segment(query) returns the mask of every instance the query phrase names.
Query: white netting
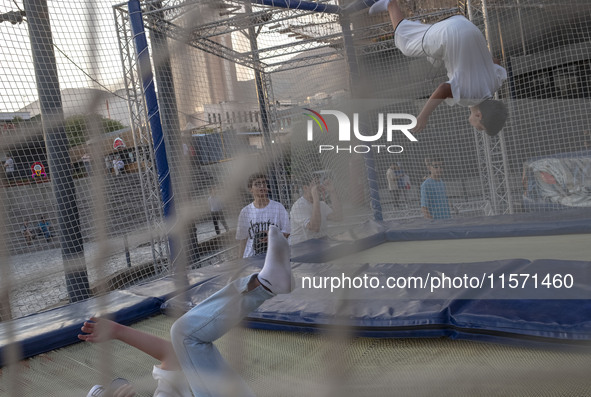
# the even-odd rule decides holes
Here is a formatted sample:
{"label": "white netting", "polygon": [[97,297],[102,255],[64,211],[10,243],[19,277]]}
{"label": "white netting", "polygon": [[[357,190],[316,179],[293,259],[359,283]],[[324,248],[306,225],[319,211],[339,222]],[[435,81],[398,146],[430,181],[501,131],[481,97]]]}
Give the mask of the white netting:
{"label": "white netting", "polygon": [[[370,145],[359,140],[319,154],[319,145],[335,145],[336,117],[324,113],[327,132],[310,116],[330,109],[359,114],[364,131],[377,131],[377,113],[417,114],[432,91],[446,79],[444,68],[435,68],[425,60],[405,58],[393,45],[393,28],[386,15],[368,17],[366,9],[350,15],[272,7],[234,1],[140,2],[148,48],[137,48],[127,4],[113,6],[112,2],[50,2],[47,19],[41,2],[1,0],[1,125],[0,158],[5,166],[1,187],[2,221],[2,319],[15,318],[143,280],[194,267],[239,255],[235,233],[239,211],[253,199],[245,181],[256,171],[267,174],[271,196],[288,210],[299,195],[299,182],[304,175],[330,176],[346,211],[342,226],[381,216],[386,219],[422,217],[418,190],[426,175],[425,157],[440,156],[445,168],[448,195],[456,217],[508,214],[531,210],[565,209],[575,206],[591,207],[589,151],[591,147],[589,108],[591,69],[591,5],[584,1],[529,0],[405,2],[410,13],[428,23],[459,13],[467,15],[485,34],[493,56],[500,59],[510,76],[497,95],[511,111],[501,135],[490,138],[468,125],[466,108],[441,105],[431,116],[428,127],[412,143],[398,131],[389,143],[384,137],[371,144],[384,146],[379,153],[373,148],[371,157],[362,155]],[[147,64],[153,72],[163,141],[153,142],[154,122],[153,104],[146,101],[137,52],[150,53]],[[385,171],[397,162],[409,177],[398,193],[389,192]],[[157,151],[164,142],[168,172],[164,172]],[[222,204],[211,214],[212,187]],[[384,148],[397,144],[404,149],[399,154]],[[308,126],[312,127],[314,141],[308,141]],[[168,208],[171,191],[175,213]],[[321,2],[335,8],[336,2]]]}

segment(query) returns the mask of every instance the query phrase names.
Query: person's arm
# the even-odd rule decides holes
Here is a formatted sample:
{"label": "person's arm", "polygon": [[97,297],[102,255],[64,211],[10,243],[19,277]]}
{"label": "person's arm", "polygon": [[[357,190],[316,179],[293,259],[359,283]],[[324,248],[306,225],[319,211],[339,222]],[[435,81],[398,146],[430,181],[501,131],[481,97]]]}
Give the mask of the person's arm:
{"label": "person's arm", "polygon": [[236,231],[236,239],[239,243],[239,252],[240,258],[244,257],[245,250],[248,240],[249,235],[248,234],[248,223],[247,216],[245,211],[247,207],[244,207],[241,211],[238,217]]}
{"label": "person's arm", "polygon": [[332,211],[327,217],[328,220],[339,222],[343,219],[342,205],[338,196],[331,181],[326,184],[327,191],[331,200],[331,207]]}
{"label": "person's arm", "polygon": [[310,219],[306,226],[307,229],[312,232],[318,232],[320,229],[322,219],[321,218],[320,202],[320,198],[317,184],[314,184],[311,189],[312,199],[313,199],[312,206],[312,212],[310,216]]}
{"label": "person's arm", "polygon": [[146,353],[161,362],[161,369],[172,371],[181,369],[180,365],[170,341],[158,337],[117,323],[103,318],[92,317],[84,323],[81,329],[85,334],[79,334],[78,337],[81,340],[94,343],[99,343],[115,339],[127,344]]}
{"label": "person's arm", "polygon": [[438,87],[432,94],[423,108],[417,118],[417,125],[412,130],[413,133],[417,133],[423,130],[426,126],[429,118],[431,114],[439,104],[445,100],[445,99],[453,97],[451,89],[451,85],[448,83],[441,83]]}
{"label": "person's arm", "polygon": [[432,219],[433,218],[427,206],[429,202],[429,196],[427,184],[428,182],[426,181],[421,185],[420,190],[420,203],[422,212],[424,217],[428,219]]}
{"label": "person's arm", "polygon": [[241,256],[239,257],[243,257],[245,252],[245,250],[247,243],[247,239],[242,239],[244,240],[239,240],[239,253]]}

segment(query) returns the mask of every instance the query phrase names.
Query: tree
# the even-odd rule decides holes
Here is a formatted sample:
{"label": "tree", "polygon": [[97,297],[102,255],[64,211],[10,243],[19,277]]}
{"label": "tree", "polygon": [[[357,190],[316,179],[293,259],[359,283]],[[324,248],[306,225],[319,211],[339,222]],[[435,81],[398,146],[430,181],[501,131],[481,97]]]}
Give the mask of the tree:
{"label": "tree", "polygon": [[92,127],[94,125],[98,127],[102,133],[108,133],[125,128],[123,124],[118,121],[102,117],[101,115],[93,114],[91,115],[76,115],[66,118],[65,123],[65,128],[70,147],[85,143],[89,138],[89,131]]}

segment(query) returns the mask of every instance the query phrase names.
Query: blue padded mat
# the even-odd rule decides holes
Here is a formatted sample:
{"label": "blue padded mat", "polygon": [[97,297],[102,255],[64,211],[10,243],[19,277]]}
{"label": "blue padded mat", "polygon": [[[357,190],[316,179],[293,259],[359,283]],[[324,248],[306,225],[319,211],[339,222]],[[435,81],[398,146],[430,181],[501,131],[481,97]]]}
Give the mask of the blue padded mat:
{"label": "blue padded mat", "polygon": [[[77,336],[84,321],[93,315],[100,312],[106,315],[111,315],[113,320],[128,325],[159,312],[159,308],[163,301],[154,297],[146,297],[138,296],[128,291],[115,291],[102,298],[102,300],[92,299],[72,304],[21,318],[0,324],[0,365],[4,365],[6,358],[4,353],[8,343],[15,343],[19,345],[22,357],[29,357],[78,342]],[[11,341],[10,333],[15,336]],[[103,305],[108,307],[106,312]]]}
{"label": "blue padded mat", "polygon": [[[347,325],[356,335],[372,337],[443,337],[505,343],[550,344],[591,346],[591,292],[583,285],[571,288],[570,295],[587,299],[497,299],[487,290],[472,292],[467,300],[465,290],[447,291],[442,299],[418,299],[407,290],[373,290],[361,289],[338,294],[301,288],[301,279],[305,276],[326,277],[344,272],[350,276],[365,274],[372,275],[378,274],[395,277],[419,274],[424,269],[440,268],[451,277],[464,274],[466,270],[478,267],[492,271],[504,271],[513,268],[520,272],[539,271],[541,266],[569,267],[583,273],[591,269],[591,262],[569,261],[531,261],[522,259],[461,264],[364,264],[348,265],[325,263],[292,263],[297,287],[291,294],[277,296],[267,301],[246,319],[248,326],[259,329],[305,332],[321,331],[335,325]],[[264,258],[252,258],[244,264],[238,261],[206,269],[216,276],[190,290],[190,303],[179,297],[168,300],[162,309],[187,310],[235,279],[259,271]]]}
{"label": "blue padded mat", "polygon": [[[95,298],[46,311],[7,322],[0,323],[0,366],[4,365],[6,359],[4,352],[9,343],[18,343],[23,359],[45,352],[79,342],[78,335],[83,322],[93,315],[99,312],[106,316],[110,316],[113,320],[123,324],[129,325],[153,315],[161,313],[161,305],[168,298],[178,296],[180,292],[201,283],[207,282],[210,278],[197,269],[189,277],[189,285],[182,289],[177,288],[173,277],[167,277],[133,286],[127,290],[113,291],[100,298]],[[16,335],[12,340],[9,335]]]}

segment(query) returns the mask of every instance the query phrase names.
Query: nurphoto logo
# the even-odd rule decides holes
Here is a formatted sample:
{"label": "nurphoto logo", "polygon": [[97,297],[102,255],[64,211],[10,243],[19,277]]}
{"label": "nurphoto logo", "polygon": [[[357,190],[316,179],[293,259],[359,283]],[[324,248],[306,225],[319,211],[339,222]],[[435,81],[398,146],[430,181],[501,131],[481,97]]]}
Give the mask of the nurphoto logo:
{"label": "nurphoto logo", "polygon": [[[410,141],[415,142],[419,140],[409,131],[417,125],[417,118],[411,114],[397,113],[378,114],[378,131],[369,136],[360,131],[359,122],[359,113],[353,113],[353,123],[348,116],[343,112],[336,110],[322,110],[318,112],[308,108],[303,108],[312,114],[304,113],[311,119],[307,121],[307,141],[314,141],[314,126],[316,125],[322,134],[329,134],[327,123],[322,115],[331,115],[337,117],[338,127],[338,141],[344,143],[351,142],[352,135],[358,140],[364,142],[375,142],[381,139],[385,131],[387,143],[392,142],[394,135],[400,133]],[[319,153],[327,152],[368,153],[371,151],[378,153],[384,152],[393,153],[400,153],[405,149],[400,145],[395,144],[389,145],[380,144],[358,145],[352,145],[340,144],[336,145],[322,144],[319,147]]]}

